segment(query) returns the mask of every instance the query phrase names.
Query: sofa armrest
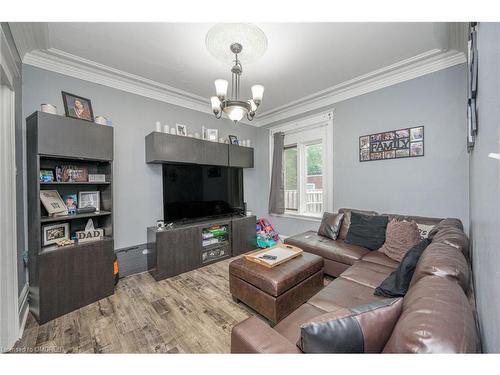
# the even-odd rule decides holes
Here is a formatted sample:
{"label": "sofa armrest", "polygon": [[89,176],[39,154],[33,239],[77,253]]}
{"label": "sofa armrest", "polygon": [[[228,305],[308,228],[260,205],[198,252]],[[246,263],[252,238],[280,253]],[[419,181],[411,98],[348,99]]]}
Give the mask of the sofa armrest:
{"label": "sofa armrest", "polygon": [[252,316],[233,327],[231,334],[231,353],[301,353],[296,344],[289,341],[284,337],[257,317]]}

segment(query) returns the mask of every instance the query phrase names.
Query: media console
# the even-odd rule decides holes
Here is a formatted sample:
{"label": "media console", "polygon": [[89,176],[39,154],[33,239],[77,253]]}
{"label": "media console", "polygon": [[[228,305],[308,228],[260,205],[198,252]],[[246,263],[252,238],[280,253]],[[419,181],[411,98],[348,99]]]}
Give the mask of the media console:
{"label": "media console", "polygon": [[256,239],[256,216],[234,216],[220,219],[211,219],[189,223],[175,225],[174,228],[159,231],[154,227],[149,227],[147,231],[148,249],[152,254],[151,259],[152,264],[147,264],[151,274],[157,281],[184,273],[212,263],[248,252],[257,248]]}

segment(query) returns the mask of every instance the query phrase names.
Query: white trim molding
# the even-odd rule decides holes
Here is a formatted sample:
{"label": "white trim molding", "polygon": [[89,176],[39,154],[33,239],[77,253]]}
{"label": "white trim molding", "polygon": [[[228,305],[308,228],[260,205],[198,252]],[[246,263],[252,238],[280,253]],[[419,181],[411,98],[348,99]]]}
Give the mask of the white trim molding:
{"label": "white trim molding", "polygon": [[36,50],[48,49],[50,45],[48,22],[9,22],[9,26],[21,59],[23,59],[26,54]]}
{"label": "white trim molding", "polygon": [[206,113],[212,113],[210,107],[208,98],[207,98],[154,81],[101,64],[57,49],[50,48],[46,50],[40,50],[29,52],[24,56],[23,63],[50,71],[102,85],[175,105]]}
{"label": "white trim molding", "polygon": [[406,81],[463,63],[466,61],[464,53],[453,50],[434,49],[413,57],[363,75],[302,98],[271,110],[261,113],[258,117],[257,126],[265,126],[298,115],[314,110],[329,106],[341,101],[371,92]]}
{"label": "white trim molding", "polygon": [[[243,123],[259,127],[269,125],[291,117],[332,105],[338,102],[374,91],[466,62],[465,53],[454,50],[433,49],[402,61],[357,77],[275,108],[258,114],[252,122],[242,121]],[[53,48],[42,49],[38,48],[24,54],[23,63],[28,65],[113,88],[208,114],[212,114],[208,98],[114,68]],[[36,43],[26,37],[19,39],[29,42],[22,42],[32,47],[17,47],[22,51],[44,45],[44,41]]]}

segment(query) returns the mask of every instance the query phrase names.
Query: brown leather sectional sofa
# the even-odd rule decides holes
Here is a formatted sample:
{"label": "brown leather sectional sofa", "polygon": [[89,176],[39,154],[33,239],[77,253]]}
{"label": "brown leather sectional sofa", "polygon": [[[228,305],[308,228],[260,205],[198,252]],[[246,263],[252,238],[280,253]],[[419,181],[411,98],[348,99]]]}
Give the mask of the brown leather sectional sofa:
{"label": "brown leather sectional sofa", "polygon": [[[473,306],[471,272],[468,260],[469,243],[459,219],[440,219],[384,214],[392,218],[414,220],[420,224],[435,225],[430,234],[432,241],[420,258],[407,293],[403,300],[403,309],[391,332],[377,332],[386,341],[383,353],[475,353],[481,351]],[[342,209],[346,216],[336,242],[311,231],[287,238],[285,242],[300,247],[305,251],[322,256],[325,262],[325,273],[336,277],[332,282],[272,328],[257,316],[251,317],[235,326],[232,332],[231,353],[302,353],[296,344],[299,339],[301,325],[318,316],[342,308],[350,308],[385,298],[373,295],[374,290],[400,264],[382,253],[344,243],[350,222],[350,209]],[[362,213],[375,215],[377,213],[357,210]]]}

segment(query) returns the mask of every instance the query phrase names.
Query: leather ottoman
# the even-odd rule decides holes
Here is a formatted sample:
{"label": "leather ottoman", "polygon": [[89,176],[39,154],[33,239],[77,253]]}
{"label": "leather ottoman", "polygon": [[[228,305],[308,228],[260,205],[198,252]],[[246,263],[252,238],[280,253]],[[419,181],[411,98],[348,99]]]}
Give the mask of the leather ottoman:
{"label": "leather ottoman", "polygon": [[243,302],[274,323],[278,322],[296,309],[316,293],[323,288],[323,270],[324,262],[322,257],[305,252],[299,256],[273,268],[269,268],[249,261],[242,257],[231,262],[229,266],[229,275],[230,291],[234,300]]}

